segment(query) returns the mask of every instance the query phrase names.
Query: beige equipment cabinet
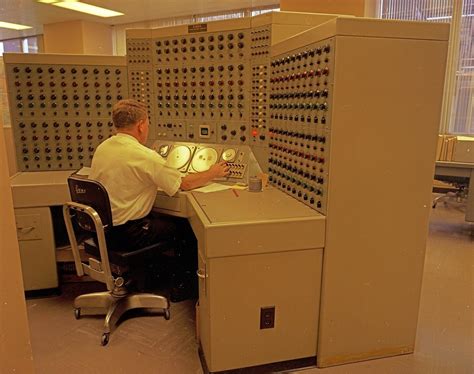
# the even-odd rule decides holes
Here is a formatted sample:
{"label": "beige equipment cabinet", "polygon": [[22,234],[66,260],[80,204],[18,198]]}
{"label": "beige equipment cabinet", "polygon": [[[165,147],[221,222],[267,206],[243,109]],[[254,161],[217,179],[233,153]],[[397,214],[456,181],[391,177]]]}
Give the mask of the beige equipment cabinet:
{"label": "beige equipment cabinet", "polygon": [[330,43],[334,57],[331,79],[328,134],[329,164],[327,181],[326,229],[318,338],[317,365],[321,367],[412,352],[414,350],[425,250],[431,201],[431,191],[442,98],[449,25],[441,24],[340,17],[276,45],[272,51],[272,59],[281,59],[310,48],[312,43]]}
{"label": "beige equipment cabinet", "polygon": [[[208,369],[212,372],[316,356],[322,256],[324,243],[325,217],[300,203],[276,189],[271,188],[259,193],[244,191],[234,192],[229,190],[208,194],[193,191],[189,196],[189,219],[198,241],[199,253],[198,261],[200,317],[198,322],[200,342]],[[261,308],[274,308],[274,327],[261,329]]]}
{"label": "beige equipment cabinet", "polygon": [[10,178],[21,260],[24,285],[25,291],[31,291],[54,288],[58,287],[58,280],[56,264],[56,250],[50,206],[60,205],[69,200],[69,194],[67,188],[67,178],[72,171],[52,171],[50,172],[35,172],[17,173]]}

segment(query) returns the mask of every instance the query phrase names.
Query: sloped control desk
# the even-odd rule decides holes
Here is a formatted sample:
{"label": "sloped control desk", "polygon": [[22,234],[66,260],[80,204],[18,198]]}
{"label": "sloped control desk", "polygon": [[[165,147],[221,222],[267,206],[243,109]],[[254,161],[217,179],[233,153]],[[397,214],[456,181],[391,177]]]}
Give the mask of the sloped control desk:
{"label": "sloped control desk", "polygon": [[[170,198],[159,190],[154,208],[165,213],[188,218],[198,240],[199,308],[199,333],[202,350],[209,371],[213,372],[316,356],[321,282],[322,259],[325,234],[325,217],[277,189],[269,188],[257,193],[228,190],[206,194],[198,192],[181,192]],[[66,180],[72,171],[18,173],[11,178],[11,182],[26,291],[57,287],[55,245],[50,207],[61,205],[70,199]]]}
{"label": "sloped control desk", "polygon": [[198,265],[199,287],[199,330],[201,346],[209,372],[213,372],[316,356],[322,261],[325,231],[325,217],[280,191],[271,188],[258,193],[227,190],[208,194],[193,192],[188,194],[188,217],[198,241],[199,253]]}

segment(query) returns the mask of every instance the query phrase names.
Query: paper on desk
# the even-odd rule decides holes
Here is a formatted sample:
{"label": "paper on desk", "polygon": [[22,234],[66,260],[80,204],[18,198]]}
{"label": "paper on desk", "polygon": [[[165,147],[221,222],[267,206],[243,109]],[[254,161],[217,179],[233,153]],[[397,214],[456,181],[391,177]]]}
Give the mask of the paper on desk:
{"label": "paper on desk", "polygon": [[217,183],[211,183],[211,184],[192,190],[194,191],[206,193],[221,191],[224,190],[233,188],[230,186]]}
{"label": "paper on desk", "polygon": [[75,173],[78,175],[82,175],[87,176],[90,174],[91,168],[89,167],[83,167]]}

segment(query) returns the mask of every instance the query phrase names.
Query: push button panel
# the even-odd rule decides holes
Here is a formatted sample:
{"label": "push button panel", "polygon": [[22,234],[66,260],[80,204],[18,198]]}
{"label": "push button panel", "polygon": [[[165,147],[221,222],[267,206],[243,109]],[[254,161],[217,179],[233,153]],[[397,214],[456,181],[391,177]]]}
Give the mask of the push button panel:
{"label": "push button panel", "polygon": [[252,64],[251,68],[252,76],[251,108],[250,125],[251,130],[250,137],[251,144],[266,147],[268,147],[268,136],[269,114],[268,102],[269,90],[270,66],[270,52],[272,32],[271,31],[271,25],[267,25],[261,27],[253,28],[251,35],[251,48]]}
{"label": "push button panel", "polygon": [[71,60],[70,56],[51,55],[40,55],[36,56],[20,55],[5,59],[10,108],[16,151],[18,167],[20,171],[34,171],[75,169],[85,166],[89,166],[94,152],[99,144],[113,134],[113,127],[110,121],[113,105],[119,100],[128,97],[127,71],[124,58],[114,57],[80,56],[83,65]]}
{"label": "push button panel", "polygon": [[324,214],[326,210],[326,200],[329,171],[329,155],[334,63],[334,40],[328,39],[273,58],[270,65],[271,73],[269,81],[270,90],[269,99],[270,126],[269,131],[269,182],[309,206]]}
{"label": "push button panel", "polygon": [[[227,144],[249,144],[251,137],[250,127],[251,95],[250,40],[251,28],[207,31],[207,23],[201,28],[180,28],[174,29],[182,34],[170,35],[166,31],[149,39],[127,38],[127,51],[136,57],[128,58],[129,66],[130,96],[144,103],[148,106],[153,139],[205,142],[221,142]],[[151,52],[151,64],[139,56]],[[206,128],[201,126],[209,126],[209,131],[206,135]]]}
{"label": "push button panel", "polygon": [[85,120],[81,119],[69,120],[60,119],[56,120],[43,120],[37,121],[29,119],[16,123],[15,142],[17,149],[17,161],[23,171],[34,171],[75,169],[85,166],[90,166],[91,161],[95,150],[100,143],[114,134],[113,122],[104,120]]}

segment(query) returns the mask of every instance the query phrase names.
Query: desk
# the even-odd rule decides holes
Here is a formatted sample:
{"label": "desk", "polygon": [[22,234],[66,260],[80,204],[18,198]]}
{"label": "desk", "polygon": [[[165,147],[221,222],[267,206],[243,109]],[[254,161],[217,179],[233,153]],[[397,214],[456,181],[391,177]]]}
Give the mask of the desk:
{"label": "desk", "polygon": [[[316,357],[317,348],[323,249],[325,242],[326,217],[322,215],[277,189],[269,188],[259,193],[239,191],[237,195],[228,190],[207,194],[192,191],[188,196],[189,221],[198,240],[199,312],[199,324],[200,342],[209,371],[214,372],[296,359]],[[261,326],[265,308],[272,309],[274,325],[268,328]]]}
{"label": "desk", "polygon": [[447,162],[441,161],[437,161],[435,169],[435,176],[446,176],[465,177],[469,178],[469,191],[467,199],[466,213],[465,220],[469,222],[474,222],[474,163]]}
{"label": "desk", "polygon": [[15,216],[25,291],[43,290],[58,287],[58,282],[56,260],[56,250],[51,211],[50,207],[63,204],[70,199],[67,184],[67,178],[73,171],[53,171],[49,172],[39,172],[17,173],[10,178]]}
{"label": "desk", "polygon": [[[278,189],[268,188],[258,193],[239,190],[236,195],[230,190],[206,194],[198,192],[180,192],[171,198],[159,191],[155,203],[155,209],[168,214],[188,218],[198,241],[199,297],[199,330],[200,342],[207,366],[211,372],[316,356],[317,348],[323,249],[325,242],[326,218]],[[22,263],[26,288],[35,289],[57,286],[55,247],[50,207],[62,204],[70,199],[67,182],[70,171],[20,173],[10,178],[17,223],[18,217],[35,214],[48,235],[37,239],[19,237],[22,252]],[[262,325],[265,308],[274,308],[273,326]],[[46,265],[38,271],[40,264]]]}

